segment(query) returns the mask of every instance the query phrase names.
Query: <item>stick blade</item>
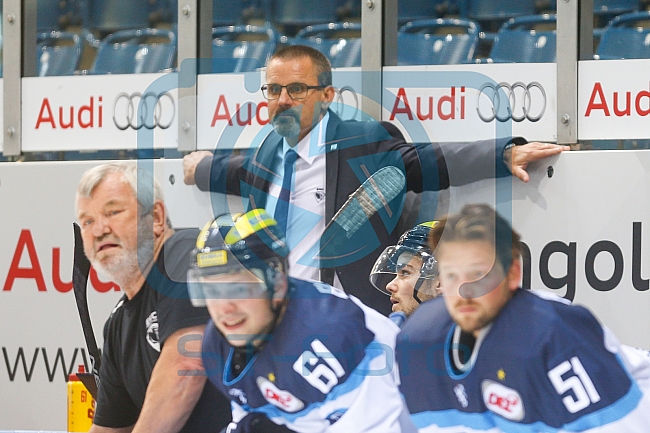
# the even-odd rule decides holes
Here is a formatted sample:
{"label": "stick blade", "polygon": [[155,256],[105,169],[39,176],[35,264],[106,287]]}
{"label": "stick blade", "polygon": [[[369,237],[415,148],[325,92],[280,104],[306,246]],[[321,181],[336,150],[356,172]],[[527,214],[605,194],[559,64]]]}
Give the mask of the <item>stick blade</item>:
{"label": "stick blade", "polygon": [[74,245],[73,270],[73,286],[76,298],[81,293],[83,293],[85,299],[85,291],[91,266],[90,262],[84,253],[83,242],[79,225],[77,223],[73,223],[74,237],[75,238]]}

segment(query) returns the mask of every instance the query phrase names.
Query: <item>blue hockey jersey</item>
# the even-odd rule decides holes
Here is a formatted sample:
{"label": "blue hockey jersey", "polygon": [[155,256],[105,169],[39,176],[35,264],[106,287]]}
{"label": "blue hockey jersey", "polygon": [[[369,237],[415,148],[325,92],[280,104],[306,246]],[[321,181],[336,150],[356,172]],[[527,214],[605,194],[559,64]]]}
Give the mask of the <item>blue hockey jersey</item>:
{"label": "blue hockey jersey", "polygon": [[402,431],[400,419],[405,413],[404,404],[398,389],[394,361],[394,344],[399,328],[385,317],[335,288],[325,284],[289,279],[289,300],[283,316],[266,342],[236,378],[232,376],[231,367],[234,350],[210,321],[206,329],[203,342],[203,361],[210,381],[231,399],[234,423],[251,412],[262,412],[275,423],[284,425],[297,432],[366,432],[389,433]]}
{"label": "blue hockey jersey", "polygon": [[529,291],[518,290],[490,327],[477,338],[466,368],[458,368],[453,356],[466,349],[458,338],[459,330],[449,315],[442,298],[425,303],[407,321],[397,341],[397,356],[402,391],[412,418],[420,432],[474,433],[479,432],[514,432],[519,433],[550,432],[650,433],[650,359],[639,351],[621,345],[610,331],[602,326],[587,309],[543,298]]}

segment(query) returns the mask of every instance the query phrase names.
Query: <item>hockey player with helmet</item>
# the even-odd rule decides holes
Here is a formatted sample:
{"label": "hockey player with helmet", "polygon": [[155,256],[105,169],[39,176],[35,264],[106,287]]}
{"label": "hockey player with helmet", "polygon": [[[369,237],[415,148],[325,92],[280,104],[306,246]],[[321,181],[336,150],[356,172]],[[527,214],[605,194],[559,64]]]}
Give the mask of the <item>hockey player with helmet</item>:
{"label": "hockey player with helmet", "polygon": [[233,412],[232,432],[256,432],[291,431],[308,433],[325,432],[370,432],[385,433],[414,431],[398,389],[394,367],[394,343],[398,329],[390,320],[339,290],[323,283],[299,280],[287,276],[287,250],[284,237],[276,222],[262,210],[253,210],[243,215],[219,217],[207,225],[199,235],[193,255],[193,266],[187,275],[194,305],[207,305],[212,319],[207,326],[203,341],[203,361],[210,381],[230,398]]}
{"label": "hockey player with helmet", "polygon": [[467,205],[460,213],[444,219],[432,230],[431,239],[438,260],[441,297],[421,305],[406,322],[398,338],[397,353],[402,391],[412,418],[420,432],[488,433],[507,432],[528,433],[539,432],[647,433],[650,425],[650,360],[641,351],[626,347],[584,307],[573,305],[553,295],[521,289],[520,240],[508,222],[487,205]]}
{"label": "hockey player with helmet", "polygon": [[387,247],[377,259],[373,267],[369,277],[371,284],[380,291],[390,296],[392,304],[393,318],[395,313],[401,313],[405,316],[409,316],[423,302],[438,296],[438,272],[437,263],[428,244],[428,234],[437,221],[429,221],[418,225],[403,234],[396,245]]}

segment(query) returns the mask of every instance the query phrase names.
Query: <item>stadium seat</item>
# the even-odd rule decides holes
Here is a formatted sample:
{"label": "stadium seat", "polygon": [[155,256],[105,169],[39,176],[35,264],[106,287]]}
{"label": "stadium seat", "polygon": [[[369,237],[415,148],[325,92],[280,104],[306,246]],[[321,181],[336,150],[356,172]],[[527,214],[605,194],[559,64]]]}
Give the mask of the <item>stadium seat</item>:
{"label": "stadium seat", "polygon": [[37,76],[58,76],[73,75],[78,66],[82,51],[82,44],[81,39],[77,34],[65,32],[54,31],[37,34]]}
{"label": "stadium seat", "polygon": [[288,43],[292,44],[300,44],[310,46],[322,52],[330,61],[333,68],[344,67],[356,67],[361,66],[361,23],[354,23],[345,22],[341,23],[320,24],[307,27],[299,31],[295,38],[287,38]]}
{"label": "stadium seat", "polygon": [[[490,54],[490,61],[497,63],[510,62],[535,63],[556,62],[556,16],[545,14],[513,18],[506,22],[498,32]],[[543,30],[536,29],[541,26]]]}
{"label": "stadium seat", "polygon": [[108,36],[100,42],[95,60],[90,71],[91,74],[110,74],[147,73],[161,72],[173,67],[176,53],[176,37],[172,31],[157,29],[142,29],[138,30],[126,30],[114,33]]}
{"label": "stadium seat", "polygon": [[212,0],[212,8],[213,6],[212,14],[213,18],[212,22],[214,27],[241,24],[246,1],[244,0]]}
{"label": "stadium seat", "polygon": [[461,8],[461,16],[478,22],[483,30],[490,32],[496,31],[504,22],[511,18],[521,16],[538,14],[537,0],[466,0]]}
{"label": "stadium seat", "polygon": [[[650,58],[650,11],[645,11],[621,15],[613,19],[604,30],[595,55],[595,59],[635,59]],[[645,21],[645,27],[640,26]]]}
{"label": "stadium seat", "polygon": [[337,1],[311,0],[274,0],[272,3],[272,23],[283,26],[298,26],[302,27],[313,24],[333,22],[337,21]]}
{"label": "stadium seat", "polygon": [[404,24],[411,21],[427,19],[433,19],[441,17],[446,3],[450,3],[445,0],[412,0],[408,1],[398,1],[398,21],[400,25]]}
{"label": "stadium seat", "polygon": [[88,29],[103,35],[120,30],[148,28],[150,24],[150,15],[156,3],[155,0],[151,3],[147,0],[81,0],[82,15],[84,18],[84,26]]}
{"label": "stadium seat", "polygon": [[67,25],[71,23],[73,12],[73,0],[37,0],[36,4],[37,22],[37,32],[41,33],[64,29]]}
{"label": "stadium seat", "polygon": [[603,27],[613,18],[618,15],[639,11],[640,9],[640,4],[639,0],[593,0],[594,7],[595,27]]}
{"label": "stadium seat", "polygon": [[398,65],[402,66],[413,65],[434,65],[467,63],[471,62],[477,45],[480,31],[478,24],[470,20],[452,19],[436,19],[432,20],[421,20],[408,23],[400,28],[398,35]]}
{"label": "stadium seat", "polygon": [[269,57],[275,52],[278,40],[277,33],[269,26],[262,26],[243,25],[213,28],[212,33],[212,73],[226,73],[231,72],[236,73],[253,71],[264,66]]}

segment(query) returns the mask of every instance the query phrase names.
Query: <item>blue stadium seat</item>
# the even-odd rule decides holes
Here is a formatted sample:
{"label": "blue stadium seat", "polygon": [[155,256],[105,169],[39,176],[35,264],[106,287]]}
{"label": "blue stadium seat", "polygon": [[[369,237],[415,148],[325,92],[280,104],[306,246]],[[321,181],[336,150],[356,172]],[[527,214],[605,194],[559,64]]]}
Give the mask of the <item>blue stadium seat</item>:
{"label": "blue stadium seat", "polygon": [[320,23],[337,22],[337,1],[328,0],[274,0],[272,3],[272,15],[271,19],[274,24],[281,25],[298,26],[303,27],[311,24]]}
{"label": "blue stadium seat", "polygon": [[[595,58],[600,59],[635,59],[650,58],[650,11],[645,11],[621,15],[613,19],[604,30],[599,44],[597,49]],[[639,26],[645,21],[646,27]]]}
{"label": "blue stadium seat", "polygon": [[36,4],[37,10],[37,32],[41,33],[58,30],[62,30],[70,22],[73,7],[72,6],[73,0],[37,0]]}
{"label": "blue stadium seat", "polygon": [[79,0],[85,27],[102,35],[120,30],[148,28],[150,24],[150,14],[156,2],[151,3],[147,0]]}
{"label": "blue stadium seat", "polygon": [[452,19],[436,19],[432,20],[420,20],[408,23],[400,28],[398,35],[398,65],[402,66],[411,65],[434,65],[467,63],[471,62],[477,45],[480,31],[478,24],[470,20]]}
{"label": "blue stadium seat", "polygon": [[246,6],[246,0],[212,0],[212,5],[213,9],[212,14],[213,18],[212,22],[214,27],[242,24],[243,12]]}
{"label": "blue stadium seat", "polygon": [[295,38],[287,38],[290,44],[298,44],[310,46],[322,52],[330,61],[333,68],[344,67],[356,67],[361,66],[361,23],[354,23],[344,22],[342,23],[332,23],[309,26],[299,31]]}
{"label": "blue stadium seat", "polygon": [[593,0],[594,8],[594,14],[597,15],[602,14],[614,16],[635,11],[639,11],[640,5],[638,0]]}
{"label": "blue stadium seat", "polygon": [[600,28],[605,27],[609,21],[618,15],[639,11],[641,10],[639,0],[593,0],[594,8],[594,28]]}
{"label": "blue stadium seat", "polygon": [[91,74],[109,74],[148,73],[160,72],[173,68],[176,52],[176,36],[172,31],[150,28],[135,30],[125,30],[109,35],[100,42],[95,60],[90,71]]}
{"label": "blue stadium seat", "polygon": [[514,17],[537,14],[537,0],[466,0],[461,9],[461,16],[478,22],[485,31],[495,31],[507,20]]}
{"label": "blue stadium seat", "polygon": [[73,75],[78,66],[82,51],[82,44],[81,39],[77,34],[65,32],[54,31],[37,34],[37,76],[58,76]]}
{"label": "blue stadium seat", "polygon": [[231,72],[236,73],[253,71],[264,66],[269,57],[275,52],[278,39],[277,33],[269,26],[262,26],[243,25],[213,28],[212,33],[212,55],[213,59],[211,73],[226,73]]}
{"label": "blue stadium seat", "polygon": [[433,19],[441,17],[443,12],[443,8],[448,1],[444,0],[412,0],[408,1],[398,1],[398,21],[400,25],[402,25],[410,21],[429,19]]}
{"label": "blue stadium seat", "polygon": [[[490,54],[491,61],[499,63],[508,62],[537,63],[556,62],[556,32],[554,28],[556,24],[556,16],[545,14],[515,18],[511,19],[502,26],[497,35]],[[541,25],[543,30],[535,29]],[[553,26],[553,29],[546,29]]]}

